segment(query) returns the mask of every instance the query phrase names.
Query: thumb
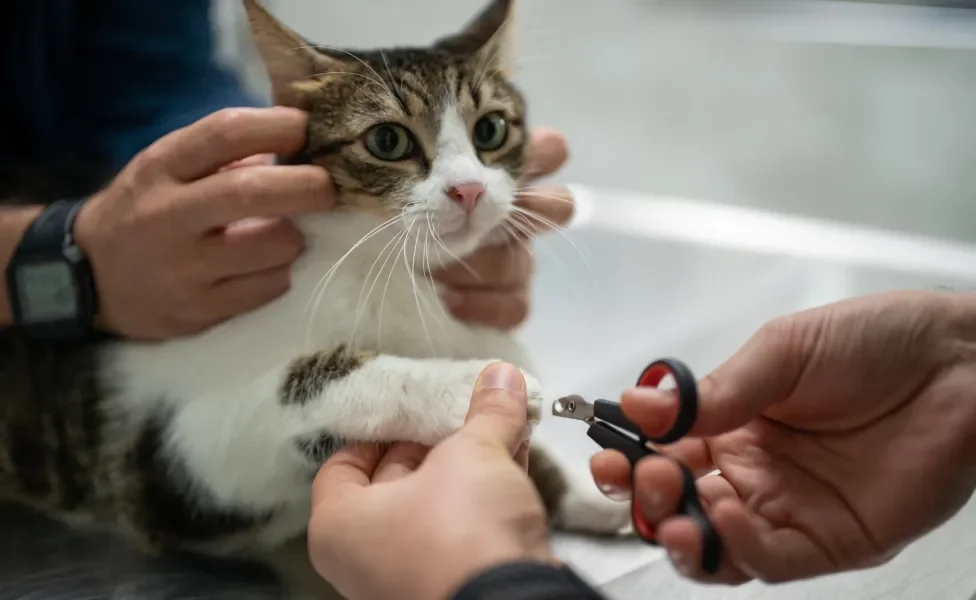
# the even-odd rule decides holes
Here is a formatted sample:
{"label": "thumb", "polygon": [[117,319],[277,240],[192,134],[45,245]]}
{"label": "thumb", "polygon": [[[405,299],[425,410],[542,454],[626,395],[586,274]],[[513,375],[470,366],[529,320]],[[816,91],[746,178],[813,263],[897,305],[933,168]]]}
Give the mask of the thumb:
{"label": "thumb", "polygon": [[792,316],[765,324],[737,353],[699,382],[699,414],[691,435],[698,436],[718,435],[741,427],[762,414],[771,406],[789,397],[802,373],[808,357],[802,350],[799,322]]}
{"label": "thumb", "polygon": [[319,471],[313,481],[311,497],[313,507],[323,503],[328,504],[335,501],[351,489],[365,487],[369,485],[374,472],[384,455],[383,449],[376,445],[357,445],[341,449],[328,459]]}
{"label": "thumb", "polygon": [[[719,435],[741,427],[760,415],[773,404],[789,397],[803,369],[806,358],[798,341],[796,320],[790,317],[768,323],[747,341],[745,345],[723,364],[698,382],[698,415],[688,436],[703,437]],[[677,418],[678,408],[676,394],[671,390],[660,390],[649,388],[638,388],[625,393],[622,400],[622,408],[629,418],[642,426],[646,434],[652,437],[665,434]]]}
{"label": "thumb", "polygon": [[483,444],[503,448],[509,455],[514,455],[524,438],[527,415],[527,402],[524,377],[520,370],[508,363],[494,363],[485,368],[480,375],[474,389],[470,406],[461,434],[470,439],[475,439]]}

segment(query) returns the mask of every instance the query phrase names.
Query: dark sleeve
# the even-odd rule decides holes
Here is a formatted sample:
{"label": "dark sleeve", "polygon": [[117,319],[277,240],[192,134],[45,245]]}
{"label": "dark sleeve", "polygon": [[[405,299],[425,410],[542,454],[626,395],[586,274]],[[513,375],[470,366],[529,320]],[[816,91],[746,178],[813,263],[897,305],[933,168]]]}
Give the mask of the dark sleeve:
{"label": "dark sleeve", "polygon": [[160,137],[225,107],[263,105],[264,101],[249,93],[233,73],[218,61],[215,55],[215,34],[210,19],[211,0],[168,0],[164,2],[139,2],[131,0],[103,0],[92,4],[78,16],[79,26],[73,59],[77,66],[73,100],[70,107],[74,121],[86,124],[93,151],[110,156],[115,162],[124,163],[143,148]]}
{"label": "dark sleeve", "polygon": [[482,573],[470,580],[448,600],[604,600],[604,598],[566,566],[559,568],[540,563],[528,562],[521,562],[500,565]]}

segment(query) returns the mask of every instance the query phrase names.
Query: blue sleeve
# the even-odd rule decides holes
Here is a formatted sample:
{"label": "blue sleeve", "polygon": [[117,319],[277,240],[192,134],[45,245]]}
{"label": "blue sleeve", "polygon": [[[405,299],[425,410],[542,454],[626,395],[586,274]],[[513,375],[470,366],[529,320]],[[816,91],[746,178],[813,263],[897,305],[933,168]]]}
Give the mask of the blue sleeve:
{"label": "blue sleeve", "polygon": [[120,165],[161,136],[225,107],[262,105],[262,101],[245,90],[234,74],[214,60],[215,38],[210,19],[210,0],[167,0],[163,2],[139,2],[131,0],[102,0],[98,2],[82,2],[76,30],[78,37],[73,63],[78,65],[73,85],[79,96],[71,104],[79,114],[73,115],[86,125],[78,132],[89,139],[77,141]]}

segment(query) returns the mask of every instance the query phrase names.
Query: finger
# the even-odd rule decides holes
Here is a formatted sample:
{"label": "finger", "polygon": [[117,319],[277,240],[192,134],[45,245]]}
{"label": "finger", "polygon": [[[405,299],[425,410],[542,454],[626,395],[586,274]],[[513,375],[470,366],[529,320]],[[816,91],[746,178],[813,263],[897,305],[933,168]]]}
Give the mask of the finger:
{"label": "finger", "polygon": [[529,310],[529,297],[527,289],[505,290],[493,290],[473,289],[471,290],[447,290],[444,296],[445,303],[449,311],[457,318],[466,322],[479,324],[503,330],[509,330],[516,327],[526,320]]}
{"label": "finger", "polygon": [[383,456],[383,450],[377,445],[358,445],[341,449],[328,459],[316,475],[312,485],[312,505],[316,506],[324,502],[327,503],[338,498],[338,494],[346,493],[351,489],[361,488],[369,485],[374,472]]}
{"label": "finger", "polygon": [[258,154],[279,154],[290,155],[299,151],[306,142],[307,115],[301,110],[283,107],[265,108],[234,108],[218,111],[188,126],[171,133],[152,146],[152,152],[162,159],[161,168],[175,179],[189,182],[214,173],[227,164]]}
{"label": "finger", "polygon": [[333,205],[334,191],[331,179],[326,171],[320,167],[311,165],[277,166],[259,165],[224,171],[201,180],[187,187],[174,213],[184,228],[202,232],[224,227],[234,222],[256,217],[273,217],[290,216],[309,212],[329,210]]}
{"label": "finger", "polygon": [[726,362],[699,382],[698,389],[699,406],[697,420],[689,435],[700,437],[717,435],[739,428],[758,416],[772,405],[789,397],[805,366],[805,353],[798,350],[796,321],[791,318],[786,318],[766,325]]}
{"label": "finger", "polygon": [[533,270],[533,261],[531,253],[525,247],[507,246],[491,246],[481,249],[460,263],[456,263],[434,273],[434,278],[452,288],[507,289],[522,287],[529,281]]}
{"label": "finger", "polygon": [[678,411],[677,397],[674,391],[647,387],[640,387],[628,390],[623,393],[621,399],[621,409],[628,418],[641,427],[642,431],[651,438],[666,434],[673,425],[677,417]]}
{"label": "finger", "polygon": [[639,506],[641,513],[650,524],[655,526],[678,513],[684,485],[683,475],[677,464],[672,460],[660,457],[649,457],[638,462],[633,474],[634,500]]}
{"label": "finger", "polygon": [[559,186],[540,186],[538,187],[525,188],[518,192],[515,204],[520,210],[515,211],[510,218],[516,223],[515,228],[518,232],[520,237],[542,232],[550,231],[566,224],[573,217],[575,205],[572,194],[567,188]]}
{"label": "finger", "polygon": [[531,131],[527,149],[527,159],[523,177],[525,181],[549,175],[561,168],[568,158],[568,147],[565,137],[553,128],[539,127]]}
{"label": "finger", "polygon": [[618,451],[612,450],[604,450],[591,457],[590,466],[595,482],[602,493],[612,500],[618,501],[629,500],[631,496],[632,475],[630,463],[624,455]]}
{"label": "finger", "polygon": [[264,305],[281,296],[290,288],[290,268],[286,266],[239,277],[232,278],[218,282],[209,289],[205,298],[208,313],[216,321],[226,319],[249,311]]}
{"label": "finger", "polygon": [[202,242],[196,263],[201,271],[200,281],[211,283],[221,279],[247,275],[290,265],[300,256],[304,246],[304,241],[301,231],[290,221],[283,219],[251,219],[233,224],[226,229],[209,236]]}
{"label": "finger", "polygon": [[706,508],[713,507],[723,500],[727,498],[735,500],[739,500],[738,493],[732,485],[725,477],[720,474],[710,474],[697,479],[696,486],[700,498],[703,504]]}
{"label": "finger", "polygon": [[708,443],[704,439],[694,438],[687,438],[676,443],[658,447],[663,454],[685,465],[692,473],[695,478],[699,478],[716,469]]}
{"label": "finger", "polygon": [[465,424],[458,435],[475,440],[484,447],[495,447],[513,457],[523,440],[527,418],[527,401],[524,376],[518,368],[506,363],[493,363],[484,369],[478,378]]}
{"label": "finger", "polygon": [[275,163],[275,156],[272,154],[258,154],[231,163],[220,168],[220,171],[249,166],[262,165],[271,165]]}
{"label": "finger", "polygon": [[689,517],[677,517],[664,523],[658,531],[658,541],[667,550],[669,559],[676,570],[684,576],[705,583],[742,584],[753,578],[743,571],[729,558],[728,551],[723,544],[722,551],[722,561],[716,574],[706,574],[702,569],[702,550],[703,538],[699,527],[695,521]]}
{"label": "finger", "polygon": [[397,480],[417,470],[423,462],[429,451],[429,447],[410,443],[398,443],[388,450],[379,463],[372,477],[373,483],[383,483]]}

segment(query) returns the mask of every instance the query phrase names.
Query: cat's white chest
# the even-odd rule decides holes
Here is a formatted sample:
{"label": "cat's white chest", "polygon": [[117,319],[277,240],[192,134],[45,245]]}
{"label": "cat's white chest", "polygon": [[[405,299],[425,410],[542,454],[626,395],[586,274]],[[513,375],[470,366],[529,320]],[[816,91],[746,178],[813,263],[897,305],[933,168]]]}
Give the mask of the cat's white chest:
{"label": "cat's white chest", "polygon": [[439,296],[439,291],[429,278],[417,274],[438,261],[437,247],[421,244],[401,245],[407,234],[381,232],[361,242],[382,221],[365,214],[332,214],[305,218],[299,223],[306,232],[307,249],[292,268],[292,288],[280,299],[192,337],[150,345],[124,344],[114,356],[117,380],[133,382],[142,394],[197,397],[246,383],[265,372],[298,357],[342,345],[372,352],[411,358],[502,359],[530,369],[521,346],[512,334],[460,322],[448,313]]}

